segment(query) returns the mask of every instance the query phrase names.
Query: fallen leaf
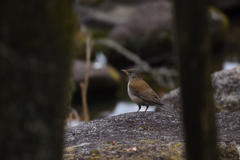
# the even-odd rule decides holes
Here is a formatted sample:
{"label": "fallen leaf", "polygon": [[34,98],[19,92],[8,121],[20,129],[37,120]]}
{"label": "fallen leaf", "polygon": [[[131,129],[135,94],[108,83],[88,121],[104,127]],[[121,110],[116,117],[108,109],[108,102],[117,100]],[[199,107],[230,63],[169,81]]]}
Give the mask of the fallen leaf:
{"label": "fallen leaf", "polygon": [[132,150],[135,151],[137,150],[137,147],[133,147]]}

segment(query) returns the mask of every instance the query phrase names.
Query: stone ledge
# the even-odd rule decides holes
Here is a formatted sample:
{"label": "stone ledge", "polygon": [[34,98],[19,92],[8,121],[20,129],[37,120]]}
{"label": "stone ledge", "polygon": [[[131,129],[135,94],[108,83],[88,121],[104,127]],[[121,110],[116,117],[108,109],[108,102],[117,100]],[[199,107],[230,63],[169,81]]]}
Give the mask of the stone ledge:
{"label": "stone ledge", "polygon": [[[185,159],[184,142],[183,138],[182,125],[179,115],[174,115],[166,113],[150,112],[135,112],[133,113],[127,113],[116,116],[91,121],[66,130],[65,129],[64,156],[65,160],[75,159],[79,158],[80,159]],[[239,139],[240,131],[240,113],[218,113],[217,115],[216,113],[218,138],[219,140],[218,145],[220,153],[220,159],[239,159],[240,137]],[[136,150],[132,149],[136,146]]]}

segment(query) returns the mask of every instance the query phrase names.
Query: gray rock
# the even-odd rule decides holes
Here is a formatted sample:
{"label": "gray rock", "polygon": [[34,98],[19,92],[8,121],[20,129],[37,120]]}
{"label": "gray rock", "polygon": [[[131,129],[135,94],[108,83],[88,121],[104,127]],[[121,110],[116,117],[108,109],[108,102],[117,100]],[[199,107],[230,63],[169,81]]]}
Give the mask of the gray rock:
{"label": "gray rock", "polygon": [[[179,112],[181,108],[179,107],[181,107],[180,98],[180,90],[178,87],[177,89],[170,91],[170,93],[164,95],[161,99],[166,106],[174,110],[175,111]],[[160,107],[157,107],[155,111],[158,112],[164,112],[165,110]]]}
{"label": "gray rock", "polygon": [[[82,159],[139,159],[185,159],[184,145],[182,123],[179,116],[175,115],[155,112],[135,112],[133,113],[128,113],[102,119],[94,120],[69,129],[65,130],[64,155],[64,160],[77,158]],[[218,136],[219,141],[218,146],[220,150],[220,158],[231,159],[238,159],[239,157],[238,150],[240,142],[239,133],[240,135],[240,113],[229,113],[231,114],[218,113],[216,116],[217,120]]]}
{"label": "gray rock", "polygon": [[[237,67],[232,69],[219,71],[212,74],[212,83],[214,94],[214,101],[216,112],[233,112],[240,111],[240,66]],[[179,88],[178,88],[163,96],[162,98],[163,102],[171,108],[175,110],[180,110],[180,92]],[[159,106],[156,110],[158,112],[163,111]]]}
{"label": "gray rock", "polygon": [[220,71],[213,74],[212,75],[212,83],[214,90],[214,96],[215,104],[217,112],[231,112],[240,111],[240,66],[232,69]]}

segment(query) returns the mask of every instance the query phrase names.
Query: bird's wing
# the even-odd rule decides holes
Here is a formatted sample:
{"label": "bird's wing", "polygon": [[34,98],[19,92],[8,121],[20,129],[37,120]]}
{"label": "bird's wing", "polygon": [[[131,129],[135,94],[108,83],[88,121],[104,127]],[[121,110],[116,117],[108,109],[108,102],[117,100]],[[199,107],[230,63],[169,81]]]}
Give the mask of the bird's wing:
{"label": "bird's wing", "polygon": [[148,102],[153,103],[160,105],[164,105],[163,104],[158,96],[150,87],[144,80],[139,80],[137,81],[133,81],[129,84],[129,88],[132,94],[146,101],[150,101]]}

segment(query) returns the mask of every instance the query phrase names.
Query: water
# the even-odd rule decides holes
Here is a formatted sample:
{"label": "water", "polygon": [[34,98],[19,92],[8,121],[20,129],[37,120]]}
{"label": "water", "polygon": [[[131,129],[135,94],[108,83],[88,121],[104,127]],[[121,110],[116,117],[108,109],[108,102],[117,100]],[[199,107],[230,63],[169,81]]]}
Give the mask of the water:
{"label": "water", "polygon": [[240,63],[237,61],[224,61],[223,66],[223,70],[230,69],[231,69],[240,65]]}
{"label": "water", "polygon": [[[119,101],[112,112],[109,113],[108,117],[117,115],[130,112],[136,112],[138,109],[138,105],[135,105],[137,104],[131,102]],[[154,111],[156,107],[154,106],[150,106],[147,111]],[[146,107],[144,106],[143,105],[140,111],[145,111]],[[100,115],[102,114],[101,112]]]}

